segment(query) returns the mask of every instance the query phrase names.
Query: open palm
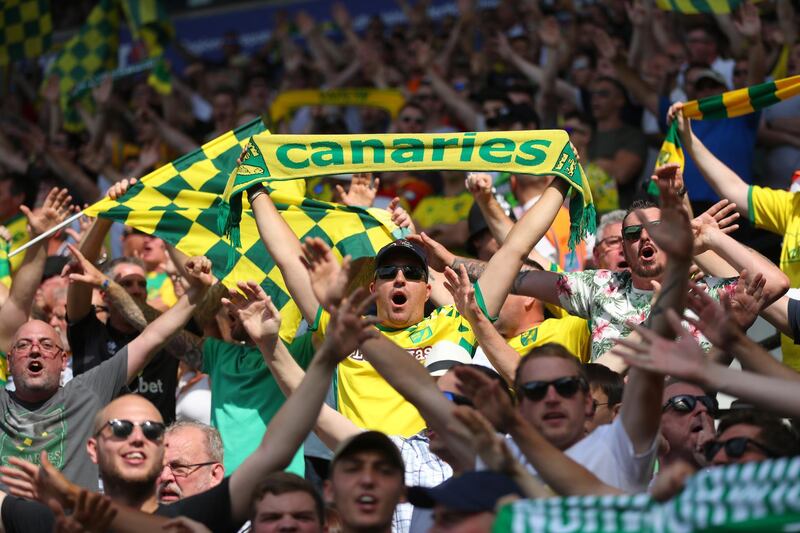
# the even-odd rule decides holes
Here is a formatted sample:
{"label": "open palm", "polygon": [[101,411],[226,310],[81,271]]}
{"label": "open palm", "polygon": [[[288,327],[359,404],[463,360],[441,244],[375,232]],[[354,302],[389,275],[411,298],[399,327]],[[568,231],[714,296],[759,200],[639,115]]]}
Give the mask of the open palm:
{"label": "open palm", "polygon": [[254,342],[259,343],[278,334],[281,323],[281,318],[279,312],[261,286],[252,281],[238,283],[239,292],[231,289],[229,298],[222,298],[223,304],[229,312],[234,313],[241,322],[245,330]]}

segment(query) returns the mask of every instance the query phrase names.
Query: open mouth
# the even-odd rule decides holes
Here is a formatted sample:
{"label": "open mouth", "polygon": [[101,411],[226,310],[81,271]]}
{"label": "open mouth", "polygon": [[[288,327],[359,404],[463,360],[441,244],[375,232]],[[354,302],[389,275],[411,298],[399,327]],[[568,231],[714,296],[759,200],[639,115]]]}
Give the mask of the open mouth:
{"label": "open mouth", "polygon": [[145,455],[139,451],[134,451],[123,454],[123,459],[129,464],[134,465],[138,465],[144,463],[145,459]]}
{"label": "open mouth", "polygon": [[640,251],[640,255],[643,259],[647,259],[648,260],[653,258],[655,254],[655,249],[651,246],[643,246]]}
{"label": "open mouth", "polygon": [[163,502],[171,502],[176,501],[180,499],[180,495],[170,487],[170,485],[161,488],[159,492],[159,499]]}
{"label": "open mouth", "polygon": [[30,372],[37,373],[42,371],[44,367],[40,360],[32,360],[28,365],[28,369]]}
{"label": "open mouth", "polygon": [[618,262],[617,267],[619,269],[626,269],[628,268],[628,264],[627,261],[623,260],[622,260]]}
{"label": "open mouth", "polygon": [[377,507],[378,502],[377,498],[372,495],[367,494],[363,494],[357,498],[356,502],[360,510],[369,512],[374,511]]}
{"label": "open mouth", "polygon": [[407,301],[407,296],[401,293],[396,293],[392,295],[391,300],[393,304],[398,305],[404,305]]}

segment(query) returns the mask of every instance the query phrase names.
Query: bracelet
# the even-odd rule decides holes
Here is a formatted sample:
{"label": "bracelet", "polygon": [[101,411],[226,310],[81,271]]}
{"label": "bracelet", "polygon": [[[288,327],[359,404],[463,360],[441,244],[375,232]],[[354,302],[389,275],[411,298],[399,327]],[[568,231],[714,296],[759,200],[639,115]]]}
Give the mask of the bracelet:
{"label": "bracelet", "polygon": [[[248,200],[251,205],[258,196],[262,194],[267,194],[267,189],[263,185],[259,185],[256,187],[247,190]],[[255,188],[255,192],[253,191],[253,190]]]}
{"label": "bracelet", "polygon": [[686,195],[687,191],[686,187],[684,186],[679,189],[679,190],[677,194],[682,197]]}
{"label": "bracelet", "polygon": [[110,280],[107,278],[101,283],[100,287],[100,291],[104,293],[108,291],[110,284]]}

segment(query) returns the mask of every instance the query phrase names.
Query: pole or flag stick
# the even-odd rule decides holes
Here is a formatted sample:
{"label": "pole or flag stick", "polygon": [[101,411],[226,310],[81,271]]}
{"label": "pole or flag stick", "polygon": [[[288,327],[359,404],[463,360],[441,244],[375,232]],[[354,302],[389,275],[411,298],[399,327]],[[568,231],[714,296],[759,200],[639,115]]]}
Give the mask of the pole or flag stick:
{"label": "pole or flag stick", "polygon": [[52,228],[46,232],[27,242],[23,245],[9,253],[8,256],[10,258],[25,250],[31,246],[50,236],[57,231],[64,227],[69,225],[83,215],[83,211],[80,211]]}

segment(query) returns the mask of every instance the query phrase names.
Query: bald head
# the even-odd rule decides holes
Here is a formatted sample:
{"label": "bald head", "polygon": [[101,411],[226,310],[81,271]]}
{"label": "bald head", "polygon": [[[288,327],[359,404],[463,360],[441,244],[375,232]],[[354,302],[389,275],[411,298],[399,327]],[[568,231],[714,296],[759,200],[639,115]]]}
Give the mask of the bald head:
{"label": "bald head", "polygon": [[11,346],[7,347],[9,352],[19,339],[25,338],[50,339],[59,347],[63,348],[58,332],[49,324],[41,320],[34,319],[28,321],[18,328],[14,335]]}
{"label": "bald head", "polygon": [[8,349],[8,367],[15,384],[17,396],[24,401],[35,402],[45,401],[53,396],[59,390],[61,373],[66,366],[67,358],[60,336],[52,326],[40,320],[30,320],[18,328]]}

